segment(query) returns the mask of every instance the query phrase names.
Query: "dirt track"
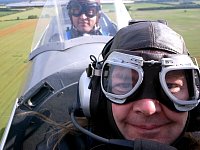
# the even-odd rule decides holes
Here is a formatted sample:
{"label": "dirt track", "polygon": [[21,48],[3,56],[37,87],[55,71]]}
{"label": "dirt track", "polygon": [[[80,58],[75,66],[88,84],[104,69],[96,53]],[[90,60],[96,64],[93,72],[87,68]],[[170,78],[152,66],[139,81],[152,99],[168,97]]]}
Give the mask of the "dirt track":
{"label": "dirt track", "polygon": [[26,20],[22,22],[13,26],[3,29],[0,29],[0,37],[5,36],[11,33],[15,33],[16,31],[23,30],[23,29],[31,26],[35,26],[35,25],[37,21],[38,20]]}

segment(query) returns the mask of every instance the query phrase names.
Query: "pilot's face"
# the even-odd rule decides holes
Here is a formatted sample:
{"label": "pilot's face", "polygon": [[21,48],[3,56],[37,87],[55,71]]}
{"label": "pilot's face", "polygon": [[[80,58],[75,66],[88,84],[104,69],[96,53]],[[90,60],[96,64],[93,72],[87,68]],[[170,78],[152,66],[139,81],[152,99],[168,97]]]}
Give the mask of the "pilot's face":
{"label": "pilot's face", "polygon": [[[169,144],[173,143],[180,135],[184,129],[187,121],[188,116],[188,112],[176,112],[171,110],[157,100],[158,99],[147,98],[142,98],[126,104],[121,105],[112,103],[112,108],[114,119],[118,128],[122,134],[126,139],[133,140],[137,138],[147,139]],[[170,91],[174,93],[177,98],[182,99],[188,99],[189,96],[187,88],[187,82],[183,72],[173,72],[168,74],[166,78],[166,82],[170,85]],[[115,89],[114,93],[119,92],[123,93],[124,91],[128,90],[126,85],[124,81],[122,82],[121,78],[121,74],[127,77],[129,73],[123,70],[118,67],[118,70],[113,73],[112,82],[119,86]],[[132,79],[134,77],[128,77]],[[134,75],[134,72],[131,73]]]}
{"label": "pilot's face", "polygon": [[94,28],[97,21],[97,16],[95,16],[91,18],[87,17],[85,14],[82,14],[78,17],[72,16],[73,25],[74,25],[77,30],[84,33],[88,33]]}

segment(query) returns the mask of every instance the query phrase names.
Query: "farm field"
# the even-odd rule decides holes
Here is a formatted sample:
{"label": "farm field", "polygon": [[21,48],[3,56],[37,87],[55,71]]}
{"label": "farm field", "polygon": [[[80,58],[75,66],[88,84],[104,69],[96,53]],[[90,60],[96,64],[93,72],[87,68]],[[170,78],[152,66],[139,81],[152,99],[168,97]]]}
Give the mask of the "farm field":
{"label": "farm field", "polygon": [[[0,90],[0,130],[3,131],[11,112],[14,103],[17,95],[20,90],[21,84],[27,63],[28,59],[28,55],[31,49],[31,45],[35,27],[37,22],[37,19],[25,19],[31,14],[39,14],[41,10],[35,9],[27,11],[14,14],[7,16],[0,17],[0,22],[1,20],[0,27],[0,65],[1,69],[0,74],[0,83],[1,81]],[[15,19],[19,16],[19,20]]]}
{"label": "farm field", "polygon": [[173,10],[161,10],[135,11],[131,11],[130,13],[133,19],[142,19],[155,20],[160,19],[167,20],[170,27],[172,27],[172,28],[183,36],[186,43],[187,47],[193,55],[198,56],[199,56],[199,46],[198,44],[200,40],[200,9],[175,9]]}
{"label": "farm field", "polygon": [[[18,12],[18,13],[7,15],[0,18],[0,65],[1,69],[0,74],[0,83],[1,81],[0,90],[0,138],[8,119],[14,103],[21,86],[27,65],[28,59],[28,55],[31,49],[31,45],[37,20],[38,19],[26,19],[30,15],[40,15],[41,10],[37,8],[29,10]],[[145,3],[143,4],[129,4],[129,11],[131,15],[132,19],[146,19],[150,20],[165,19],[168,21],[170,27],[174,28],[178,33],[182,34],[186,42],[188,49],[190,49],[191,54],[197,57],[199,64],[200,62],[200,54],[199,50],[200,34],[200,9],[182,9],[160,10],[150,10],[140,11],[136,8],[155,7],[166,6],[161,4],[151,4]]]}

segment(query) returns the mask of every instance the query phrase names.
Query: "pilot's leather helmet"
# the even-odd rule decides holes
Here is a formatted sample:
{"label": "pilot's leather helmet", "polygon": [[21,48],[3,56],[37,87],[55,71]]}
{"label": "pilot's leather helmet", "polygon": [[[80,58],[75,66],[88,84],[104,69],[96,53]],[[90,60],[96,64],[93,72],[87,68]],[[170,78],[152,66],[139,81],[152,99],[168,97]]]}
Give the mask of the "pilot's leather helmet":
{"label": "pilot's leather helmet", "polygon": [[185,43],[181,35],[180,35],[176,32],[170,28],[165,23],[157,21],[136,21],[131,23],[133,24],[131,25],[121,29],[115,36],[110,49],[104,50],[103,55],[104,57],[109,51],[109,54],[112,50],[117,49],[122,49],[130,51],[135,51],[141,49],[150,49],[148,48],[163,50],[161,51],[177,54],[185,54],[187,55],[189,53],[185,45]]}
{"label": "pilot's leather helmet", "polygon": [[[151,57],[153,57],[153,55],[152,51],[158,51],[161,53],[169,54],[174,55],[172,54],[179,55],[188,55],[190,56],[189,52],[181,35],[180,35],[169,27],[167,24],[156,21],[135,21],[130,25],[121,29],[118,32],[111,41],[107,43],[102,52],[102,55],[105,62],[106,60],[111,53],[115,51],[119,51],[123,53],[131,54],[136,53],[140,53],[141,51],[141,56],[145,56],[145,53],[147,53],[151,51]],[[188,131],[200,131],[200,104],[198,104],[195,108],[189,111],[188,125],[186,129]],[[148,59],[150,58],[146,58],[144,59]],[[199,86],[198,89],[199,91]]]}

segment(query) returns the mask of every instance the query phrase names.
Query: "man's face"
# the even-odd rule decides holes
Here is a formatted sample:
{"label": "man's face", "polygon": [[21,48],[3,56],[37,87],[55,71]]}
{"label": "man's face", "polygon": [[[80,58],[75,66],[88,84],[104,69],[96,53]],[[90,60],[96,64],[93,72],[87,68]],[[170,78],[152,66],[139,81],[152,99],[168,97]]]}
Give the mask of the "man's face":
{"label": "man's face", "polygon": [[84,33],[88,33],[94,28],[97,21],[97,16],[95,16],[91,18],[87,17],[85,14],[82,14],[78,17],[72,16],[73,25],[74,25],[77,30]]}
{"label": "man's face", "polygon": [[89,33],[94,28],[97,23],[99,15],[100,6],[96,3],[71,3],[70,13],[72,17],[72,22],[75,28],[79,31],[85,33]]}
{"label": "man's face", "polygon": [[[153,140],[167,144],[171,144],[179,137],[183,130],[185,126],[188,116],[188,112],[183,112],[179,113],[171,110],[161,103],[156,99],[147,98],[143,98],[126,104],[120,105],[112,103],[112,107],[113,115],[117,126],[122,134],[126,139],[133,140],[137,138]],[[185,100],[189,97],[186,79],[184,73],[181,71],[170,72],[170,73],[166,75],[166,81],[170,92],[180,99]],[[131,73],[126,73],[126,69],[122,70],[123,69],[119,67],[113,71],[112,80],[113,87],[118,86],[116,87],[120,87],[120,92],[118,88],[114,89],[113,93],[122,93],[125,91],[129,90],[129,85],[121,81],[121,75],[128,77],[123,77],[127,79],[130,78],[133,82],[136,77],[137,79],[137,73],[135,77],[133,71],[131,77],[126,76]]]}

